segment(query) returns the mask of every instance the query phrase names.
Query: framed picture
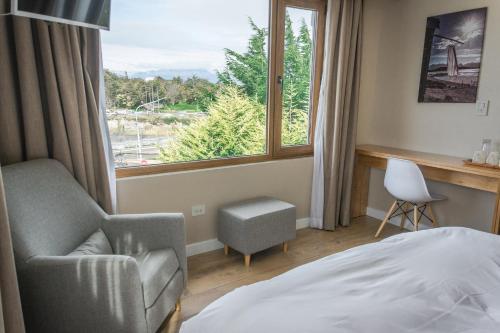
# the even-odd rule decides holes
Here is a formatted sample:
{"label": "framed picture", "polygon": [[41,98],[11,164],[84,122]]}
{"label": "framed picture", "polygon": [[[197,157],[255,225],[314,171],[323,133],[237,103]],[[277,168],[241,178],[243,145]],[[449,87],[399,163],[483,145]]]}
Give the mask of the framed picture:
{"label": "framed picture", "polygon": [[429,17],[427,22],[418,101],[425,103],[475,103],[477,98],[487,13],[487,8],[476,9]]}

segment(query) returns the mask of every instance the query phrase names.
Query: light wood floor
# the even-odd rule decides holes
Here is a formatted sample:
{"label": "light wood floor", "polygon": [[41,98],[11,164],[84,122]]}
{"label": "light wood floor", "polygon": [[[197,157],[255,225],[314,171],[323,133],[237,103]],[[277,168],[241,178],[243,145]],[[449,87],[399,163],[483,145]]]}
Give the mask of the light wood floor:
{"label": "light wood floor", "polygon": [[[280,245],[252,256],[251,267],[245,268],[242,255],[232,250],[228,256],[224,256],[223,249],[187,258],[189,274],[187,291],[183,294],[181,311],[173,313],[159,332],[164,333],[177,333],[182,322],[197,314],[210,303],[238,287],[269,279],[293,268],[329,255],[360,245],[377,241],[374,236],[380,221],[367,217],[363,217],[354,220],[351,226],[346,228],[340,228],[334,232],[321,231],[312,229],[305,229],[297,231],[297,238],[289,244],[288,253],[283,253]],[[402,232],[398,227],[388,224],[381,235],[380,239]]]}

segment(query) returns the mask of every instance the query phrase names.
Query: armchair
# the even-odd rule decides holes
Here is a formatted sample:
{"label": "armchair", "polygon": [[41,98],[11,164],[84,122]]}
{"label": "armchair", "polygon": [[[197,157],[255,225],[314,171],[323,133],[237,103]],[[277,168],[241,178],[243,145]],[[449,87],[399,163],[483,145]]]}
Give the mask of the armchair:
{"label": "armchair", "polygon": [[61,164],[53,160],[42,159],[16,164],[2,168],[14,249],[26,325],[28,332],[156,332],[170,312],[174,310],[187,281],[187,265],[185,247],[184,216],[178,214],[108,215],[97,205]]}

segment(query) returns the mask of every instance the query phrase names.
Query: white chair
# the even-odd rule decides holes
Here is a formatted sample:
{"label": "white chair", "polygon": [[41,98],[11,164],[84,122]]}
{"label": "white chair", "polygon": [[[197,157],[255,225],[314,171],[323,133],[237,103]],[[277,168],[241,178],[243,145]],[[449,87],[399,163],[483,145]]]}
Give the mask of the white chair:
{"label": "white chair", "polygon": [[[446,197],[429,193],[425,180],[421,171],[413,161],[391,158],[388,161],[384,182],[384,185],[387,190],[396,200],[392,205],[380,226],[375,236],[377,238],[388,221],[397,216],[401,216],[401,221],[400,226],[402,230],[407,218],[413,225],[414,231],[418,231],[421,218],[425,217],[431,222],[433,226],[438,227],[438,224],[430,204],[436,201],[446,200]],[[409,217],[413,214],[413,220]]]}

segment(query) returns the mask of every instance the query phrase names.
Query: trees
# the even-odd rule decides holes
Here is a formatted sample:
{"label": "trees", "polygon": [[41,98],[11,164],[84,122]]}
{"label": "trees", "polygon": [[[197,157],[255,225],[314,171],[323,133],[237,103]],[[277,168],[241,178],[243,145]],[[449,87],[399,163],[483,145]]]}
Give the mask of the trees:
{"label": "trees", "polygon": [[261,154],[265,152],[265,140],[266,118],[265,106],[250,98],[239,88],[233,85],[228,85],[221,88],[213,102],[208,106],[208,117],[197,121],[186,127],[179,127],[176,134],[178,138],[160,150],[160,160],[167,163],[172,162],[204,160],[237,156]]}

